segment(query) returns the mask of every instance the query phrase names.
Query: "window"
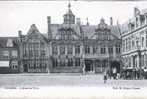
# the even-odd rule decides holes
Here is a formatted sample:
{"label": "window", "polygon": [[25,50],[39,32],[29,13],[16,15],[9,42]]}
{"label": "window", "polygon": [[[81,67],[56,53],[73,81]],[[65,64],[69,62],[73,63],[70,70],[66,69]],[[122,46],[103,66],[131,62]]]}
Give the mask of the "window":
{"label": "window", "polygon": [[96,54],[97,52],[97,46],[93,46],[93,54]]}
{"label": "window", "polygon": [[3,51],[3,55],[5,58],[9,58],[9,51]]}
{"label": "window", "polygon": [[73,61],[70,57],[70,59],[68,59],[68,66],[73,66]]}
{"label": "window", "polygon": [[76,58],[75,61],[75,66],[80,66],[80,62],[81,64],[80,59],[81,58]]}
{"label": "window", "polygon": [[61,58],[60,62],[60,66],[63,67],[65,66],[65,60],[62,60]]}
{"label": "window", "polygon": [[58,62],[57,59],[53,59],[53,67],[57,67],[58,66]]}
{"label": "window", "polygon": [[132,48],[136,47],[135,46],[135,43],[133,39],[132,41]]}
{"label": "window", "polygon": [[56,55],[58,54],[58,50],[56,45],[53,45],[52,53]]}
{"label": "window", "polygon": [[85,54],[90,54],[90,48],[87,44],[85,47]]}
{"label": "window", "polygon": [[72,45],[68,45],[67,48],[67,54],[72,54],[73,52],[73,46]]}
{"label": "window", "polygon": [[147,46],[147,30],[146,32],[146,48]]}
{"label": "window", "polygon": [[104,45],[101,49],[101,54],[105,54],[106,53],[106,49]]}
{"label": "window", "polygon": [[119,54],[120,52],[120,45],[116,45],[116,53]]}
{"label": "window", "polygon": [[31,50],[29,50],[29,56],[32,57],[33,57],[33,51]]}
{"label": "window", "polygon": [[12,52],[12,57],[17,57],[17,52],[18,51],[14,50]]}
{"label": "window", "polygon": [[124,53],[125,51],[125,40],[122,41],[122,47]]}
{"label": "window", "polygon": [[80,54],[80,45],[76,45],[75,48],[75,54]]}
{"label": "window", "polygon": [[42,42],[40,46],[43,50],[45,48],[45,44],[43,43]]}
{"label": "window", "polygon": [[66,38],[65,31],[61,31],[61,39],[65,39]]}
{"label": "window", "polygon": [[60,46],[60,53],[61,55],[65,54],[65,46]]}
{"label": "window", "polygon": [[128,38],[128,50],[132,49],[131,48],[131,38]]}
{"label": "window", "polygon": [[72,36],[72,32],[73,31],[69,30],[67,32],[67,39],[73,39]]}
{"label": "window", "polygon": [[144,37],[142,37],[142,42],[141,40],[142,44],[142,48],[144,45]]}
{"label": "window", "polygon": [[141,66],[144,66],[144,55],[141,55]]}
{"label": "window", "polygon": [[45,50],[41,50],[41,56],[45,56],[46,54],[45,55]]}
{"label": "window", "polygon": [[139,23],[138,22],[138,18],[136,18],[136,27],[138,27]]}
{"label": "window", "polygon": [[38,50],[34,50],[34,55],[35,57],[39,57],[39,51]]}
{"label": "window", "polygon": [[109,47],[108,50],[109,54],[113,54],[113,47]]}

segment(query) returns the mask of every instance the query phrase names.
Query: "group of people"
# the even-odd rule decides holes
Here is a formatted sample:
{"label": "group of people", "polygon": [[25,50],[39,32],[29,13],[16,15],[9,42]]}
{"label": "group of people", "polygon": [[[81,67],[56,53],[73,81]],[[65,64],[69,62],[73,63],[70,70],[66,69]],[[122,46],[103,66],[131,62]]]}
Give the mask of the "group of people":
{"label": "group of people", "polygon": [[120,77],[120,73],[118,73],[116,68],[111,69],[113,70],[106,70],[104,73],[104,83],[106,83],[107,79],[119,79]]}
{"label": "group of people", "polygon": [[118,72],[116,68],[111,68],[113,69],[107,70],[104,72],[104,83],[106,83],[107,79],[147,79],[147,70],[145,71],[141,69],[142,70],[132,71],[127,70],[122,72],[123,71],[119,72]]}

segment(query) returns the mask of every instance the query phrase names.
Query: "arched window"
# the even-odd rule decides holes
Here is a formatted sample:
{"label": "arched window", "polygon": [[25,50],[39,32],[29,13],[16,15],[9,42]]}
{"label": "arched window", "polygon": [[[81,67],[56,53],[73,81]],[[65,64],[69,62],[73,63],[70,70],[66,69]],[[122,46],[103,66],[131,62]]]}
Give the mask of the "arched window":
{"label": "arched window", "polygon": [[85,48],[85,54],[90,54],[90,46],[86,45]]}
{"label": "arched window", "polygon": [[76,45],[75,48],[75,54],[80,54],[80,45]]}
{"label": "arched window", "polygon": [[107,47],[103,46],[101,48],[101,54],[105,54],[106,52],[106,48]]}

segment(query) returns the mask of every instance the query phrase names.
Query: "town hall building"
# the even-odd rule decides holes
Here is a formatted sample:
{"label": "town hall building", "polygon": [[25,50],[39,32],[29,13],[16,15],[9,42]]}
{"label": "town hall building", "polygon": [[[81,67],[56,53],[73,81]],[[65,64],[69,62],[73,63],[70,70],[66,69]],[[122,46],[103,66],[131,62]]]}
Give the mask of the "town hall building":
{"label": "town hall building", "polygon": [[41,33],[35,24],[32,24],[27,34],[23,35],[21,31],[19,31],[19,53],[20,51],[19,59],[20,57],[19,64],[19,71],[22,72],[31,72],[33,73],[38,72],[43,73],[41,72],[58,73],[74,73],[91,72],[96,73],[103,72],[108,69],[116,68],[119,72],[121,63],[120,57],[121,53],[121,46],[120,29],[118,25],[113,25],[113,20],[114,19],[110,18],[110,25],[106,24],[104,19],[102,18],[99,23],[98,25],[90,25],[87,21],[86,25],[81,24],[80,18],[76,18],[71,9],[71,6],[69,2],[67,13],[63,15],[64,21],[63,19],[63,24],[55,24],[51,23],[51,17],[47,16],[48,30],[47,34],[45,34]]}
{"label": "town hall building", "polygon": [[[80,18],[77,18],[72,12],[70,3],[69,2],[67,12],[63,16],[63,24],[53,24],[51,21],[51,16],[47,16],[48,29],[47,33],[41,33],[36,25],[34,24],[31,25],[28,31],[25,35],[20,30],[18,33],[18,37],[15,37],[15,42],[13,41],[14,39],[10,40],[8,37],[6,41],[7,43],[0,44],[1,50],[3,56],[10,55],[5,51],[9,52],[13,51],[15,57],[10,57],[6,60],[3,58],[1,58],[0,62],[6,61],[5,62],[6,67],[10,67],[12,72],[29,73],[88,73],[86,72],[95,73],[101,73],[107,70],[111,70],[115,68],[117,69],[117,72],[119,72],[121,67],[121,44],[120,29],[118,24],[114,26],[112,16],[110,19],[110,25],[106,24],[104,19],[102,17],[100,21],[97,25],[91,25],[87,20],[87,24],[82,24]],[[4,44],[12,45],[11,42],[15,43],[14,46],[8,46]],[[5,39],[7,38],[2,38]]]}

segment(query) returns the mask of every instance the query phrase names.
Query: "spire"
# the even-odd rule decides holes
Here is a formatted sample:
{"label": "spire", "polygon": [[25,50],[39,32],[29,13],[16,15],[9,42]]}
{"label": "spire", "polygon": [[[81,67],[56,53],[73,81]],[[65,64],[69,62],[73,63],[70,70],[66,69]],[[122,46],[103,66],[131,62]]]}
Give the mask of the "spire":
{"label": "spire", "polygon": [[69,1],[68,8],[70,11],[71,3],[70,5],[70,0]]}
{"label": "spire", "polygon": [[72,13],[71,8],[70,0],[69,0],[68,7],[68,12],[65,14],[64,14],[63,18],[64,16],[64,24],[75,24],[75,15]]}

